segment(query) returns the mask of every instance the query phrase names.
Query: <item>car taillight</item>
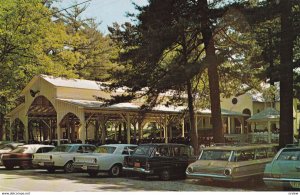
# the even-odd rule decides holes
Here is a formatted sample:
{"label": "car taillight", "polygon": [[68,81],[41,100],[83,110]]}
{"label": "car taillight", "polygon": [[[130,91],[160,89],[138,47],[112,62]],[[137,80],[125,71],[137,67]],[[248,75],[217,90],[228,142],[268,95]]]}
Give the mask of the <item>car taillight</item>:
{"label": "car taillight", "polygon": [[187,172],[192,173],[193,172],[193,168],[192,167],[188,167],[187,170]]}
{"label": "car taillight", "polygon": [[224,175],[229,176],[230,176],[232,172],[231,169],[227,168],[229,169],[225,169],[224,171]]}

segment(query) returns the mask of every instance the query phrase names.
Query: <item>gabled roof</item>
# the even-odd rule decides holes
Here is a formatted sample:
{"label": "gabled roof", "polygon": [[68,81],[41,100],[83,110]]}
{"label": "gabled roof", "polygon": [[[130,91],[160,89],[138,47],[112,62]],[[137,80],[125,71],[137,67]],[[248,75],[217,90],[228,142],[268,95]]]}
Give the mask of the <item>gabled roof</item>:
{"label": "gabled roof", "polygon": [[73,79],[69,78],[57,77],[45,75],[38,75],[33,78],[23,90],[22,89],[21,95],[24,95],[26,91],[28,91],[31,87],[38,79],[42,79],[48,82],[54,86],[57,87],[63,87],[74,88],[83,89],[98,90],[102,90],[106,89],[105,84],[106,83],[96,81],[80,79]]}
{"label": "gabled roof", "polygon": [[263,122],[271,120],[278,120],[280,119],[280,115],[279,111],[275,110],[277,109],[271,108],[266,108],[266,109],[254,115],[248,119],[246,120],[249,122]]}

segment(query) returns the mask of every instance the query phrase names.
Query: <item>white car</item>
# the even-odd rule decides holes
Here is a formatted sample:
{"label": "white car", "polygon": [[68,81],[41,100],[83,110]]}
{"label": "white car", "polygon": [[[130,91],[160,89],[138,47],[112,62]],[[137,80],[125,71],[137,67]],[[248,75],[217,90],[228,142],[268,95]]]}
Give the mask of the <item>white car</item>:
{"label": "white car", "polygon": [[47,169],[47,171],[51,173],[55,172],[56,169],[63,169],[66,173],[70,173],[74,171],[73,165],[73,161],[74,157],[80,153],[89,153],[93,152],[96,148],[94,145],[88,144],[64,144],[54,148],[51,152],[43,154],[34,154],[32,162],[33,166],[41,168]]}
{"label": "white car", "polygon": [[96,177],[97,176],[99,172],[108,172],[110,176],[116,177],[120,175],[122,171],[123,161],[124,163],[124,157],[130,155],[134,150],[137,146],[138,145],[126,144],[107,144],[109,145],[104,145],[97,148],[94,153],[87,155],[80,155],[75,157],[74,160],[74,168],[77,169],[85,171],[92,177]]}

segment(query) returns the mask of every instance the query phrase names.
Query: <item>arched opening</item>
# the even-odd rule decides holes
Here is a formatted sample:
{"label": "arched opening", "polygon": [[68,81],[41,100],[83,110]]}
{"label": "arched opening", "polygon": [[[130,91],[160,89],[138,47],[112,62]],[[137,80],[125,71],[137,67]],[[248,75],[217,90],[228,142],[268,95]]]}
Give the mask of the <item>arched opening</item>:
{"label": "arched opening", "polygon": [[12,137],[13,141],[22,142],[25,140],[25,127],[23,123],[20,119],[16,118],[12,124],[11,129],[12,127]]}
{"label": "arched opening", "polygon": [[32,143],[43,142],[47,140],[52,140],[56,138],[57,138],[56,128],[57,118],[57,114],[55,109],[51,102],[45,97],[43,96],[39,96],[34,99],[34,100],[29,109],[27,113],[28,117],[28,126],[29,142]]}
{"label": "arched opening", "polygon": [[244,109],[242,113],[245,114],[249,115],[248,116],[244,116],[244,118],[245,124],[244,122],[245,128],[245,133],[247,133],[251,132],[251,123],[250,125],[247,121],[247,119],[251,117],[251,113],[250,109],[246,108],[247,109]]}
{"label": "arched opening", "polygon": [[65,117],[61,120],[60,125],[61,129],[62,127],[62,137],[63,139],[67,139],[69,143],[78,143],[79,141],[79,128],[81,124],[80,125],[80,120],[76,115],[72,113],[69,113],[64,116]]}

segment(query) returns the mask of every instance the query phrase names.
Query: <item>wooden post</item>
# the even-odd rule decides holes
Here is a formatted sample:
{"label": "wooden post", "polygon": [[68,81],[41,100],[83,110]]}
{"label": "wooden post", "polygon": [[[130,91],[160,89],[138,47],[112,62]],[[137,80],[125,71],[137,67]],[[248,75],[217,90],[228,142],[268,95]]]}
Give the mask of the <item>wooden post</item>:
{"label": "wooden post", "polygon": [[184,136],[185,130],[185,124],[184,123],[185,121],[183,116],[182,123],[182,136],[180,137],[186,137]]}
{"label": "wooden post", "polygon": [[130,138],[131,138],[130,134],[131,126],[130,120],[130,116],[127,112],[126,117],[127,126],[126,124],[127,128],[127,143],[130,144]]}
{"label": "wooden post", "polygon": [[268,121],[268,143],[271,143],[271,123],[272,122]]}
{"label": "wooden post", "polygon": [[167,115],[165,115],[165,121],[164,128],[165,126],[164,131],[165,144],[166,143],[168,143],[168,122]]}

